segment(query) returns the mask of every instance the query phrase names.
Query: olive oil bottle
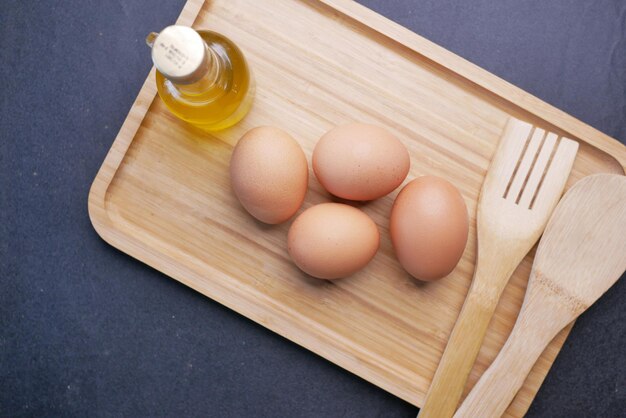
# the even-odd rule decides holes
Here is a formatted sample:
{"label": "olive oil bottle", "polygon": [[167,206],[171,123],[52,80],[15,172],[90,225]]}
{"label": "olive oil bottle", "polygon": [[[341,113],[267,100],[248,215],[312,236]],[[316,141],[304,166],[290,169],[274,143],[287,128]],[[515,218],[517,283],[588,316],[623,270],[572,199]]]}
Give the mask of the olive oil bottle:
{"label": "olive oil bottle", "polygon": [[179,118],[203,130],[214,131],[229,127],[240,121],[250,110],[254,95],[254,81],[249,67],[242,52],[232,41],[220,34],[211,31],[197,30],[185,26],[173,25],[166,28],[159,33],[150,33],[146,39],[147,44],[152,48],[152,59],[156,68],[156,82],[159,95],[171,112]]}

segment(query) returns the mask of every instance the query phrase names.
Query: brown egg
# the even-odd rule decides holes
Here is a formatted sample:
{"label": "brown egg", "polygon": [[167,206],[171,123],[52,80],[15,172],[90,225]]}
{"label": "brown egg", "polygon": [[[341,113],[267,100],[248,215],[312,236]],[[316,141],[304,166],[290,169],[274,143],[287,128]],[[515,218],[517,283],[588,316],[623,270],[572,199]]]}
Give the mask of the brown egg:
{"label": "brown egg", "polygon": [[288,251],[295,264],[303,271],[314,277],[322,279],[335,279],[349,276],[361,269],[373,258],[378,249],[380,238],[377,227],[371,218],[358,209],[348,205],[336,203],[324,203],[309,208],[297,217],[289,229],[288,238]]}
{"label": "brown egg", "polygon": [[458,263],[464,251],[468,235],[468,216],[465,202],[456,187],[444,179],[432,176],[422,176],[407,184],[398,195],[393,205],[390,220],[390,232],[392,243],[401,264],[411,275],[420,280],[429,281],[439,279],[449,274]]}
{"label": "brown egg", "polygon": [[296,213],[303,201],[306,193],[308,181],[308,167],[305,155],[301,147],[289,134],[275,127],[265,126],[252,129],[242,136],[233,152],[230,163],[230,174],[233,191],[243,206],[252,216],[265,223],[274,224],[284,222]]}
{"label": "brown egg", "polygon": [[313,167],[316,177],[325,189],[332,194],[341,198],[358,201],[364,201],[376,199],[389,193],[399,186],[408,174],[410,163],[409,153],[404,145],[389,132],[381,127],[360,123],[353,123],[334,128],[321,137],[314,150],[313,157]]}

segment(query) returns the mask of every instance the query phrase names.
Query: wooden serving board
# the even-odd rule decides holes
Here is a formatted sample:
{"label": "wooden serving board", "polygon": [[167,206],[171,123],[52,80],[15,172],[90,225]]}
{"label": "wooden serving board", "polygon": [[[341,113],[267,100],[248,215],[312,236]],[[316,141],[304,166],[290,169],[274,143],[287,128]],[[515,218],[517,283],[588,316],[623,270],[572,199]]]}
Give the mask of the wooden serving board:
{"label": "wooden serving board", "polygon": [[[362,6],[347,0],[188,0],[178,23],[219,31],[234,40],[247,56],[257,79],[257,97],[250,115],[236,127],[209,136],[174,118],[156,95],[154,69],[149,75],[92,186],[89,198],[89,213],[95,229],[107,242],[221,303],[415,405],[421,405],[471,281],[476,251],[475,208],[482,180],[508,116],[514,116],[579,141],[581,146],[568,185],[587,175],[600,172],[625,173],[626,149],[617,141]],[[459,265],[450,276],[436,283],[421,284],[405,274],[394,256],[388,234],[388,215],[397,191],[384,198],[360,207],[376,221],[381,231],[381,249],[367,268],[351,277],[334,282],[318,281],[303,274],[289,261],[285,239],[290,222],[272,227],[256,222],[241,208],[230,189],[228,168],[231,151],[242,134],[253,126],[272,124],[287,130],[300,142],[309,160],[315,143],[324,132],[335,125],[357,120],[381,125],[390,129],[409,149],[412,161],[408,180],[427,173],[451,180],[462,192],[471,215],[470,241]],[[520,265],[503,295],[471,377],[468,390],[494,358],[511,329],[520,308],[532,260],[532,254]],[[570,329],[557,336],[541,357],[507,413],[507,417],[524,415]],[[331,199],[310,172],[310,188],[302,209]]]}

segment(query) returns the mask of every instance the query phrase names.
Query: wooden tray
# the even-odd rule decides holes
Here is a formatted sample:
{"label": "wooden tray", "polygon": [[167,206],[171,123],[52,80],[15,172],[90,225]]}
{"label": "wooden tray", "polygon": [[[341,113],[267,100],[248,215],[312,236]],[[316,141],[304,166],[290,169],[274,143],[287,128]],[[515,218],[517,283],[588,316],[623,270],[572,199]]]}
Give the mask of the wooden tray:
{"label": "wooden tray", "polygon": [[[188,0],[178,23],[219,31],[234,40],[246,53],[257,78],[257,97],[250,115],[237,127],[209,136],[173,118],[156,95],[154,71],[150,73],[98,174],[89,194],[89,213],[95,229],[110,244],[369,381],[417,406],[421,405],[471,280],[475,255],[475,206],[483,177],[508,116],[515,116],[579,141],[581,146],[569,183],[595,172],[625,173],[626,148],[609,137],[404,28],[349,0],[246,0]],[[381,249],[367,268],[352,277],[334,282],[317,281],[304,275],[289,261],[286,249],[287,224],[271,227],[256,222],[242,209],[229,188],[228,167],[231,151],[238,138],[249,128],[270,123],[286,129],[301,143],[309,160],[316,140],[333,125],[355,120],[388,126],[410,150],[412,164],[408,180],[425,173],[445,177],[458,186],[468,205],[472,224],[468,246],[459,266],[446,280],[423,285],[407,276],[394,257],[388,234],[388,214],[396,193],[362,207],[377,223],[381,232]],[[521,264],[505,291],[471,377],[470,388],[493,359],[513,325],[522,300],[532,260],[532,254]],[[570,329],[560,334],[542,356],[506,414],[517,417],[524,415]],[[303,209],[330,199],[310,172],[310,188]]]}

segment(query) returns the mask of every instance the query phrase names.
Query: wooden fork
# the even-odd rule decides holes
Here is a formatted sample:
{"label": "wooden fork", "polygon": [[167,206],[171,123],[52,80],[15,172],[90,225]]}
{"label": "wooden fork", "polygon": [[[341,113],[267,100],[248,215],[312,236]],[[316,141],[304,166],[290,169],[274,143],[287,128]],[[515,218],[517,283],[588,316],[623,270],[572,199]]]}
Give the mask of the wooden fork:
{"label": "wooden fork", "polygon": [[502,292],[509,278],[524,257],[538,240],[548,220],[562,193],[573,164],[579,143],[566,138],[560,138],[554,133],[548,132],[511,117],[508,122],[484,181],[477,210],[477,227],[478,249],[475,272],[472,283],[418,417],[423,418],[447,418],[453,416],[480,348],[490,321]]}

